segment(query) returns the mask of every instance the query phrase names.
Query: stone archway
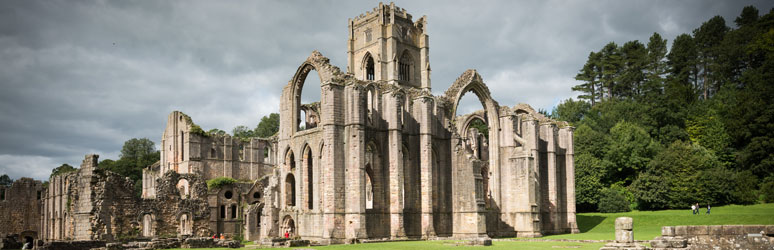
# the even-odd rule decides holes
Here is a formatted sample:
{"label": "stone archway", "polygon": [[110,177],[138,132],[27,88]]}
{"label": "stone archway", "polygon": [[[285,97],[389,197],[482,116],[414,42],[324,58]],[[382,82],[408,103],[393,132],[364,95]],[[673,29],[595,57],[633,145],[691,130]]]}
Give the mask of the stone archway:
{"label": "stone archway", "polygon": [[293,238],[296,234],[296,227],[295,222],[292,217],[293,216],[287,215],[283,218],[282,223],[280,229],[280,234],[283,238],[286,232],[287,234],[288,232],[288,237]]}
{"label": "stone archway", "polygon": [[[499,150],[500,146],[499,141],[498,131],[500,131],[499,112],[499,104],[491,97],[491,93],[481,77],[476,71],[471,69],[464,72],[452,85],[444,94],[443,99],[452,105],[450,110],[449,117],[455,117],[456,111],[462,96],[469,92],[473,92],[477,97],[484,108],[485,116],[480,118],[486,122],[489,130],[488,153],[488,169],[491,173],[493,178],[489,180],[493,183],[499,183],[500,166],[499,165]],[[500,202],[500,193],[498,189],[490,190],[492,198],[495,202]],[[462,129],[467,128],[458,128],[458,134],[463,135]],[[468,124],[455,124],[459,127],[464,127]],[[477,117],[471,117],[468,119],[474,119]]]}
{"label": "stone archway", "polygon": [[[301,111],[301,95],[304,87],[304,83],[309,74],[312,70],[316,71],[320,80],[320,85],[322,85],[334,82],[333,78],[342,74],[340,69],[330,64],[330,60],[319,52],[315,50],[298,68],[288,86],[291,92],[289,97],[293,99],[288,101],[290,101],[292,110],[290,120],[294,124],[291,132],[294,133],[300,131],[296,123],[300,121]],[[321,98],[321,105],[324,105],[324,100]]]}

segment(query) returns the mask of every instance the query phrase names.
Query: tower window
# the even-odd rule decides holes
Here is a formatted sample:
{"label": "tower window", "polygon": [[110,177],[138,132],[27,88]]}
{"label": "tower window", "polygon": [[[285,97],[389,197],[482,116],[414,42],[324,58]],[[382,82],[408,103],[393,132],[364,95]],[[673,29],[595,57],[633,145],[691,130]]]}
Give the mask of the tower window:
{"label": "tower window", "polygon": [[374,62],[373,58],[369,55],[366,60],[366,80],[374,80],[375,78]]}
{"label": "tower window", "polygon": [[398,71],[399,75],[399,80],[403,81],[407,81],[410,80],[410,73],[411,57],[406,50],[402,55],[399,61],[399,67]]}

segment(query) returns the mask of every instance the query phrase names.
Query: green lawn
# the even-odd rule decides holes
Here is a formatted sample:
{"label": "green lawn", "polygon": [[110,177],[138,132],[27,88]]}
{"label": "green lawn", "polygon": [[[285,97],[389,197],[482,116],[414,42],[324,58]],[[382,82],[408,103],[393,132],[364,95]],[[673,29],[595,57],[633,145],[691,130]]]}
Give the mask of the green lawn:
{"label": "green lawn", "polygon": [[602,213],[581,213],[576,216],[581,234],[550,235],[542,238],[553,239],[614,240],[614,224],[615,218],[624,216],[633,218],[635,240],[649,240],[661,235],[661,226],[694,225],[730,225],[753,224],[774,224],[774,203],[745,206],[733,205],[717,207],[712,207],[710,216],[706,214],[706,207],[702,208],[700,215],[693,215],[690,209],[676,210],[646,211],[635,211],[631,212],[606,214]]}
{"label": "green lawn", "polygon": [[[661,226],[692,225],[764,224],[774,224],[774,204],[760,204],[747,206],[732,205],[712,208],[712,214],[706,215],[706,207],[702,209],[700,215],[693,215],[689,209],[677,210],[647,211],[636,211],[624,213],[605,214],[601,213],[581,213],[576,215],[581,233],[577,234],[549,235],[540,239],[610,240],[614,240],[614,224],[615,218],[624,216],[634,218],[634,232],[635,240],[649,240],[661,235]],[[537,242],[515,241],[494,241],[493,246],[487,248],[464,246],[455,246],[455,241],[405,241],[399,242],[373,243],[350,245],[336,245],[320,247],[310,247],[314,249],[325,250],[348,249],[404,249],[408,250],[457,249],[553,249],[560,248],[583,249],[598,249],[605,243],[584,243],[551,241]]]}

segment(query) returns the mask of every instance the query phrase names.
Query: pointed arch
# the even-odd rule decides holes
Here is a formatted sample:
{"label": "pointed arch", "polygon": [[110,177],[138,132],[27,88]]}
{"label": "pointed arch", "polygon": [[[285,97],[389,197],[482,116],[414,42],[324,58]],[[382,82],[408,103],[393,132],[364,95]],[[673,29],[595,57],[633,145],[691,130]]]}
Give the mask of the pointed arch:
{"label": "pointed arch", "polygon": [[306,174],[304,184],[306,188],[306,208],[310,210],[314,209],[314,193],[315,189],[314,174],[314,160],[313,151],[309,144],[305,144],[303,151],[303,167]]}
{"label": "pointed arch", "polygon": [[365,80],[369,80],[371,81],[376,80],[375,73],[375,61],[373,57],[370,52],[366,52],[362,59],[363,65],[362,64],[363,75],[363,79]]}
{"label": "pointed arch", "polygon": [[407,49],[402,52],[398,62],[398,80],[403,81],[410,82],[412,78],[413,68],[415,64],[413,58]]}
{"label": "pointed arch", "polygon": [[301,118],[301,99],[302,91],[304,87],[304,83],[309,74],[312,70],[316,71],[320,81],[320,86],[330,83],[337,82],[333,79],[338,75],[342,74],[339,68],[330,64],[330,60],[319,52],[315,50],[298,68],[296,72],[286,88],[286,90],[290,90],[290,98],[292,98],[291,107],[292,112],[290,117],[293,124],[291,134],[300,131],[299,122]]}

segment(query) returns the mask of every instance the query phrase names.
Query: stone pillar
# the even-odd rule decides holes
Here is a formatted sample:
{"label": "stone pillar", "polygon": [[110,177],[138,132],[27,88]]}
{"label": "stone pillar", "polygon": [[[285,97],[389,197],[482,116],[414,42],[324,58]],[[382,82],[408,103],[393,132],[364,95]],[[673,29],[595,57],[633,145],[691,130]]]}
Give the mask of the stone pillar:
{"label": "stone pillar", "polygon": [[433,159],[432,139],[432,119],[433,101],[430,96],[423,96],[415,100],[416,105],[419,110],[419,116],[417,119],[420,126],[420,166],[421,216],[421,232],[423,238],[435,237],[435,233],[433,225],[433,185],[434,180],[433,171],[433,163],[435,159]]}
{"label": "stone pillar", "polygon": [[543,217],[545,229],[552,233],[558,233],[561,227],[558,213],[560,204],[559,199],[559,168],[557,168],[556,156],[557,142],[557,132],[555,124],[549,123],[540,125],[540,138],[546,142],[546,171],[547,189],[548,193],[546,195],[548,203],[544,208],[547,213],[547,217]]}
{"label": "stone pillar", "polygon": [[346,165],[347,171],[345,172],[346,180],[346,213],[345,234],[347,239],[367,238],[366,231],[365,202],[365,134],[364,129],[366,109],[365,95],[361,86],[349,85],[345,91],[349,101],[346,105],[348,119],[346,128],[347,132],[346,140],[348,140]]}
{"label": "stone pillar", "polygon": [[567,126],[560,130],[560,142],[564,145],[562,145],[565,150],[565,192],[566,206],[565,211],[566,221],[569,232],[574,234],[580,232],[577,225],[576,214],[575,185],[574,155],[573,127]]}
{"label": "stone pillar", "polygon": [[401,132],[401,123],[404,101],[404,95],[400,92],[393,92],[385,95],[386,104],[385,107],[385,112],[388,125],[389,182],[389,193],[390,233],[390,237],[394,239],[406,237],[403,218],[404,206],[404,199],[403,195],[404,183],[404,176],[403,155],[409,152],[403,152],[403,144]]}
{"label": "stone pillar", "polygon": [[323,161],[326,163],[321,170],[324,185],[321,185],[320,191],[323,195],[322,199],[323,225],[323,238],[332,240],[332,243],[338,243],[341,239],[345,237],[343,224],[345,220],[344,216],[345,210],[345,155],[344,147],[340,146],[345,144],[343,128],[345,113],[344,106],[342,102],[344,89],[341,85],[330,83],[323,83],[321,97],[321,116],[322,135],[325,147],[324,146]]}
{"label": "stone pillar", "polygon": [[615,221],[615,242],[606,244],[606,245],[599,249],[602,250],[610,250],[625,249],[630,250],[649,249],[641,245],[634,243],[633,228],[633,222],[632,218],[628,217],[618,217]]}

